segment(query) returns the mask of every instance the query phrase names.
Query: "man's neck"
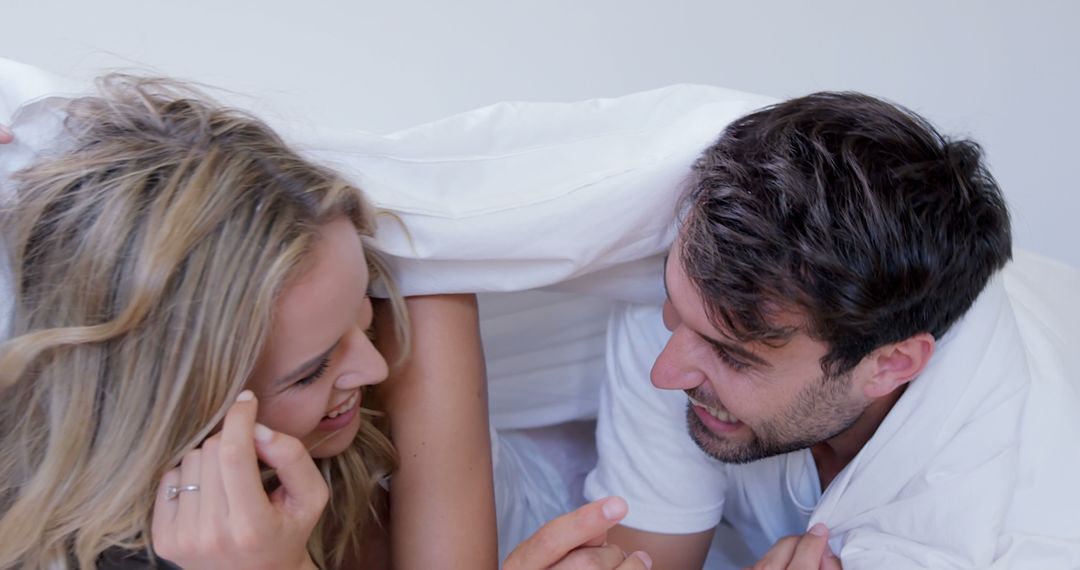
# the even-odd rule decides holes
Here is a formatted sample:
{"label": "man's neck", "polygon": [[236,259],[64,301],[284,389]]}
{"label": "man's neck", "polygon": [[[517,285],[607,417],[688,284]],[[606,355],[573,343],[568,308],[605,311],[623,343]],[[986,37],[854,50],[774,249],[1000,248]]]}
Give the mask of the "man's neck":
{"label": "man's neck", "polygon": [[850,427],[834,437],[810,447],[817,468],[821,488],[823,492],[837,475],[843,470],[867,443],[904,392],[906,384],[886,396],[877,399],[868,406],[857,420]]}

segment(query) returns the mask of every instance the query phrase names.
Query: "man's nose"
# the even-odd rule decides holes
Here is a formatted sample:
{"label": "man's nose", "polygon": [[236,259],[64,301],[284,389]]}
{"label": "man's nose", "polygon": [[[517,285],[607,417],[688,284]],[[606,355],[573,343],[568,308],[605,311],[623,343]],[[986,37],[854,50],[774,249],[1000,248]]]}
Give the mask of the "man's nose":
{"label": "man's nose", "polygon": [[652,368],[650,376],[654,386],[661,389],[676,390],[686,390],[696,387],[706,380],[699,367],[693,365],[692,359],[688,357],[690,348],[686,342],[686,331],[676,328],[663,350],[657,358]]}

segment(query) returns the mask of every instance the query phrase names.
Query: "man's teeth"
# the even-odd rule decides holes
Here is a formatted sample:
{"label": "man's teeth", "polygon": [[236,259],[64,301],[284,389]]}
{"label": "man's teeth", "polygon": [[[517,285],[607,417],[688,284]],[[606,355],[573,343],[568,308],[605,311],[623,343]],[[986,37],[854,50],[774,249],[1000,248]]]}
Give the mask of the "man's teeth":
{"label": "man's teeth", "polygon": [[688,397],[692,404],[706,410],[711,415],[722,422],[733,423],[738,422],[737,418],[730,414],[721,406],[709,406],[699,401],[692,397],[688,396]]}
{"label": "man's teeth", "polygon": [[347,400],[342,404],[326,415],[326,417],[332,419],[351,410],[357,403],[359,392],[356,392]]}

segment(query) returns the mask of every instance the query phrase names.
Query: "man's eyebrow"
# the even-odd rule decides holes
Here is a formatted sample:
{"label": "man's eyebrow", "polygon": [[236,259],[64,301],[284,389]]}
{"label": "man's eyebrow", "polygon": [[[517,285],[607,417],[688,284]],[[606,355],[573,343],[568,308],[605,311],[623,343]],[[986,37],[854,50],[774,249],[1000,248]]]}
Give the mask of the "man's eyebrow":
{"label": "man's eyebrow", "polygon": [[715,349],[729,353],[740,359],[744,360],[765,368],[771,368],[771,364],[757,355],[738,346],[722,342],[699,333],[700,337],[715,348]]}
{"label": "man's eyebrow", "polygon": [[313,368],[330,355],[340,342],[340,339],[324,352],[304,362],[288,373],[279,377],[272,385],[277,386],[287,383],[295,379],[308,370]]}
{"label": "man's eyebrow", "polygon": [[[726,343],[709,337],[701,333],[697,333],[704,341],[711,345],[714,349],[726,352],[744,360],[765,368],[771,368],[771,365],[765,360],[749,351],[737,346]],[[663,269],[662,274],[666,298],[670,301],[670,295],[667,284],[666,275],[666,269],[670,253],[670,251],[663,256]]]}

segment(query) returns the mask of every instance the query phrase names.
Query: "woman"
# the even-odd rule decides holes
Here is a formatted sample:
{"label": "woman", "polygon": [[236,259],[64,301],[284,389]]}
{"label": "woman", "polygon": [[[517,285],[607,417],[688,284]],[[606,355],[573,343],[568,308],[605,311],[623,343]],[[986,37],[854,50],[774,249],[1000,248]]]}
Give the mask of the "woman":
{"label": "woman", "polygon": [[[102,83],[103,96],[76,100],[67,110],[66,144],[19,174],[16,199],[3,220],[14,263],[17,310],[0,355],[0,567],[141,567],[164,558],[185,567],[290,568],[325,566],[495,568],[495,536],[482,358],[477,337],[475,298],[466,295],[410,299],[415,334],[406,336],[401,301],[374,303],[365,294],[371,279],[386,275],[369,243],[373,211],[341,178],[298,157],[259,121],[219,107],[175,83],[114,77]],[[625,503],[598,502],[555,522],[513,553],[506,567],[529,569],[589,559],[625,569],[644,566],[603,542],[603,532],[625,513]],[[374,394],[384,400],[401,458],[388,510],[378,484],[396,463],[392,448],[362,406]],[[387,376],[385,355],[402,364],[378,395],[367,391]],[[374,325],[383,355],[368,337]]]}
{"label": "woman", "polygon": [[[364,243],[373,231],[373,212],[358,192],[333,173],[301,159],[256,119],[206,103],[198,94],[169,82],[113,77],[102,84],[103,96],[77,100],[69,107],[64,147],[19,174],[17,198],[3,220],[14,255],[16,313],[0,361],[4,390],[0,408],[0,567],[43,567],[67,561],[87,568],[116,553],[154,550],[183,566],[200,566],[208,550],[193,547],[195,528],[242,561],[240,545],[300,566],[345,565],[379,544],[380,481],[394,467],[393,449],[366,409],[367,388],[387,377],[387,364],[370,340],[374,306],[366,294],[370,279],[385,276],[376,254]],[[423,300],[420,312],[468,315],[468,299]],[[472,522],[480,537],[495,536],[490,501]],[[479,381],[482,371],[458,360],[446,381]],[[277,473],[262,493],[254,454]],[[465,354],[479,354],[474,335],[459,334]],[[491,558],[493,539],[480,539],[481,562]],[[216,515],[248,515],[247,526]],[[467,317],[463,324],[437,325],[470,333]],[[251,499],[256,509],[237,508],[240,499]],[[403,319],[396,319],[399,337],[404,338]],[[491,488],[483,479],[467,488]],[[333,499],[324,510],[329,485]]]}

